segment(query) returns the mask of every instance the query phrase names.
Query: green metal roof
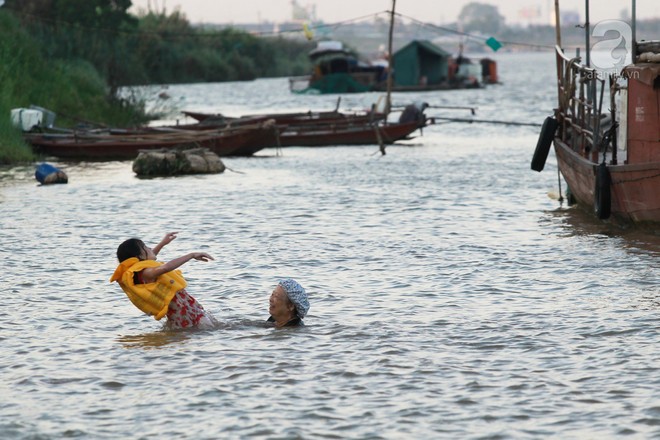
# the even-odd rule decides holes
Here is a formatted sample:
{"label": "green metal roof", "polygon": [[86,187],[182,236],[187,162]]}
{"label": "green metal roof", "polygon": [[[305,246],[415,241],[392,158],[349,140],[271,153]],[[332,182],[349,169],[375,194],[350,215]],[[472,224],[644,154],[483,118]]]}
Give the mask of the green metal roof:
{"label": "green metal roof", "polygon": [[414,40],[409,43],[397,51],[394,55],[405,50],[410,46],[415,45],[419,47],[419,48],[437,55],[441,57],[447,57],[451,56],[451,54],[427,40]]}
{"label": "green metal roof", "polygon": [[432,85],[441,83],[447,80],[448,74],[448,61],[451,55],[442,49],[428,41],[424,40],[414,40],[396,52],[393,57],[394,65],[394,76],[395,84],[403,86],[428,85]]}

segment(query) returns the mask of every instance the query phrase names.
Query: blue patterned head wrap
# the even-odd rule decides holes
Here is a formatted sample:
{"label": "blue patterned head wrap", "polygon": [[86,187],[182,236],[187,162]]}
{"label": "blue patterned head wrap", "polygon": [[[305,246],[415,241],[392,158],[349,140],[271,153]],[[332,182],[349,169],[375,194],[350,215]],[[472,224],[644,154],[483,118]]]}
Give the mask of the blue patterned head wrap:
{"label": "blue patterned head wrap", "polygon": [[310,307],[307,294],[304,288],[299,283],[292,279],[284,279],[279,281],[278,285],[282,287],[286,293],[288,298],[294,305],[299,318],[304,318]]}

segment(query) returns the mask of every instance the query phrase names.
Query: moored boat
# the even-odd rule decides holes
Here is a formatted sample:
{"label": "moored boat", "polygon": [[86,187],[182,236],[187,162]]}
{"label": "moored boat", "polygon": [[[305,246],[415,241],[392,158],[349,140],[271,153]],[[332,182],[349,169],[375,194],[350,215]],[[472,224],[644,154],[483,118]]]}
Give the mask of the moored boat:
{"label": "moored boat", "polygon": [[[582,63],[580,57],[568,57],[558,44],[556,48],[559,105],[553,118],[546,119],[532,162],[532,169],[542,171],[551,143],[553,143],[559,169],[568,186],[569,204],[573,201],[594,211],[598,218],[607,219],[611,217],[617,222],[637,224],[660,224],[660,41],[635,42],[633,30],[633,43],[631,49],[631,63],[618,72],[608,74]],[[603,108],[609,108],[609,113],[604,113]],[[604,101],[607,92],[609,100]]]}
{"label": "moored boat", "polygon": [[487,58],[481,59],[478,63],[460,54],[456,57],[427,40],[413,40],[393,54],[393,70],[385,59],[372,63],[359,60],[358,56],[344,48],[342,42],[332,41],[320,41],[317,48],[311,51],[309,55],[313,68],[311,75],[290,78],[289,85],[291,91],[297,93],[357,93],[371,91],[383,91],[387,89],[388,75],[393,72],[391,90],[401,92],[433,91],[478,88],[488,84],[498,84],[496,61]]}
{"label": "moored boat", "polygon": [[[275,124],[278,129],[273,135],[268,146],[273,147],[308,146],[318,147],[344,145],[372,145],[389,144],[407,138],[416,130],[434,122],[424,117],[424,108],[416,109],[411,116],[408,111],[402,112],[401,119],[397,123],[385,121],[385,114],[377,112],[356,113],[328,112],[276,113],[267,114],[270,122]],[[223,119],[213,114],[199,114],[195,116],[202,121],[197,124],[190,124],[174,127],[154,127],[149,129],[154,131],[167,130],[175,130],[182,127],[188,130],[207,130],[216,128],[216,124],[224,124]],[[233,119],[237,121],[245,119],[254,120],[256,114]],[[406,110],[415,106],[411,104]]]}
{"label": "moored boat", "polygon": [[282,132],[279,137],[279,146],[283,147],[300,146],[322,147],[327,146],[354,145],[370,145],[391,144],[399,140],[410,139],[410,135],[421,127],[417,121],[383,124],[364,124],[345,127],[327,126],[288,129]]}
{"label": "moored boat", "polygon": [[271,143],[266,146],[275,147],[306,146],[319,147],[345,145],[372,145],[389,144],[408,138],[416,130],[433,123],[431,119],[425,117],[423,108],[418,110],[411,116],[405,117],[409,113],[404,112],[399,122],[386,122],[381,113],[376,113],[377,119],[371,116],[359,115],[336,119],[337,118],[298,119],[287,125],[276,124],[278,130],[272,132]]}
{"label": "moored boat", "polygon": [[341,41],[319,41],[316,48],[310,51],[308,55],[313,66],[312,74],[308,76],[290,78],[289,83],[290,91],[298,93],[358,93],[374,90],[378,84],[387,82],[387,68],[382,65],[373,65],[360,59],[354,52],[345,48]]}
{"label": "moored boat", "polygon": [[275,136],[273,126],[263,125],[264,126],[233,129],[209,130],[201,132],[182,130],[176,132],[156,133],[152,132],[142,133],[104,135],[84,133],[62,134],[50,133],[26,133],[23,137],[30,143],[37,153],[61,158],[94,160],[125,159],[134,159],[138,154],[140,150],[155,150],[165,148],[175,148],[180,149],[204,147],[220,156],[249,156],[266,147],[271,146]]}
{"label": "moored boat", "polygon": [[198,124],[189,124],[200,128],[214,126],[236,126],[252,124],[272,120],[279,125],[298,125],[327,123],[356,122],[369,122],[384,119],[385,114],[377,112],[354,112],[352,113],[335,110],[333,111],[314,111],[282,113],[251,114],[238,117],[230,117],[220,114],[186,111],[182,113],[196,120],[200,123]]}

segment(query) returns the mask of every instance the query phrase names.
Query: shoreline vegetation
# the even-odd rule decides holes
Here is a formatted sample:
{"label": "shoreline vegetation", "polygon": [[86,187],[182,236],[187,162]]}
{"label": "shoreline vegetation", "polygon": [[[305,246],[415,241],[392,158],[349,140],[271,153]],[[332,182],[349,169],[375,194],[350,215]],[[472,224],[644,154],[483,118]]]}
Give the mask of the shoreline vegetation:
{"label": "shoreline vegetation", "polygon": [[144,93],[123,90],[145,85],[250,80],[262,77],[303,75],[309,70],[308,51],[315,45],[310,42],[281,38],[260,38],[234,28],[215,31],[193,28],[184,15],[177,10],[172,13],[149,11],[139,16],[130,15],[131,0],[65,0],[48,4],[39,0],[8,0],[0,10],[0,158],[0,164],[14,164],[34,161],[38,158],[24,141],[21,132],[12,126],[9,116],[11,109],[36,105],[54,111],[57,115],[57,127],[92,126],[129,127],[142,124],[161,115],[146,113]]}

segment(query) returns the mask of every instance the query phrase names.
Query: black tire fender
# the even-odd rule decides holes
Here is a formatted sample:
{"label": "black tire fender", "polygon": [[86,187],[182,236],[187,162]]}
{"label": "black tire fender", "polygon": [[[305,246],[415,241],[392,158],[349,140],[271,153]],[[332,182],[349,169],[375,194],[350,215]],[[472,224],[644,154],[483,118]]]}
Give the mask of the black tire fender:
{"label": "black tire fender", "polygon": [[547,117],[544,122],[541,130],[535,151],[531,163],[531,169],[538,172],[542,171],[546,162],[553,139],[558,126],[558,123],[556,119],[552,117]]}
{"label": "black tire fender", "polygon": [[594,206],[595,212],[599,219],[608,219],[611,214],[611,177],[608,169],[606,163],[601,163],[596,170],[596,175],[594,197]]}

